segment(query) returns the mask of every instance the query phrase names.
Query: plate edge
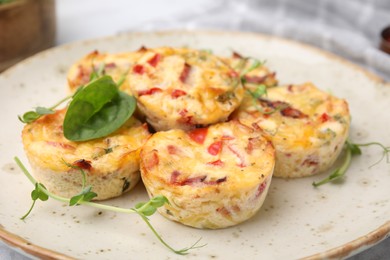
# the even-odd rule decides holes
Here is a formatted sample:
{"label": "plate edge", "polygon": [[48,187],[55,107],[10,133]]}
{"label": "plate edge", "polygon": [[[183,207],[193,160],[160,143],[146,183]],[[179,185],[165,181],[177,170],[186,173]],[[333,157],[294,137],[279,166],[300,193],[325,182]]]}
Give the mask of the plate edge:
{"label": "plate edge", "polygon": [[61,253],[42,247],[38,246],[19,236],[8,231],[0,224],[0,238],[3,242],[14,250],[14,248],[18,248],[25,252],[28,255],[37,257],[40,259],[52,259],[71,260],[76,259]]}
{"label": "plate edge", "polygon": [[389,237],[390,233],[390,220],[384,224],[366,235],[360,237],[345,244],[328,250],[321,253],[318,253],[302,258],[302,260],[327,259],[337,259],[350,257],[363,251],[364,250],[359,250],[364,246],[368,246],[368,248],[376,244]]}

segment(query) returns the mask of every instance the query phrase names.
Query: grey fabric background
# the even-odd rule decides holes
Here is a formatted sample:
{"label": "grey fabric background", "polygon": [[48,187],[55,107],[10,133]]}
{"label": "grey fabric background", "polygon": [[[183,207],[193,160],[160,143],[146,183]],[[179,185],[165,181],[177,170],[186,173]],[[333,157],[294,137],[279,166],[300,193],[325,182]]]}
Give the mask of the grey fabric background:
{"label": "grey fabric background", "polygon": [[178,16],[169,17],[145,24],[135,26],[134,29],[152,30],[182,28],[192,29],[203,28],[216,28],[232,30],[251,31],[275,35],[300,41],[319,47],[344,57],[364,67],[390,81],[390,56],[378,50],[380,33],[383,28],[390,25],[390,0],[277,0],[222,0],[213,2],[207,10],[190,10]]}

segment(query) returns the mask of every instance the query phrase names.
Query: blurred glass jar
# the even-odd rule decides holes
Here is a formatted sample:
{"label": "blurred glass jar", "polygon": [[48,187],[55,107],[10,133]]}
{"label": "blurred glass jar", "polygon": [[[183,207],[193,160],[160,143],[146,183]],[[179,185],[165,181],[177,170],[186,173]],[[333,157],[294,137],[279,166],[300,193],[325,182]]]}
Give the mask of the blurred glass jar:
{"label": "blurred glass jar", "polygon": [[380,49],[385,52],[389,54],[390,54],[390,26],[389,26],[385,28],[384,28],[381,33],[381,40]]}
{"label": "blurred glass jar", "polygon": [[0,72],[21,60],[35,53],[50,47],[54,45],[55,41],[56,20],[55,15],[55,0],[0,0]]}

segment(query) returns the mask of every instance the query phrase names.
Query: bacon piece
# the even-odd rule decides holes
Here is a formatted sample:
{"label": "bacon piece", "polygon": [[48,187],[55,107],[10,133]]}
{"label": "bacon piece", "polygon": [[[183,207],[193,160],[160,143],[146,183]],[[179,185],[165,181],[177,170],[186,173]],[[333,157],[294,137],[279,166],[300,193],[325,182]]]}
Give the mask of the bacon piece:
{"label": "bacon piece", "polygon": [[246,148],[245,149],[248,154],[251,154],[252,153],[254,149],[258,149],[261,148],[262,143],[259,137],[255,137],[253,138],[249,138],[248,140],[248,144]]}
{"label": "bacon piece", "polygon": [[318,158],[312,157],[314,156],[310,156],[306,159],[305,160],[304,162],[303,160],[302,166],[306,166],[311,167],[317,166],[319,163],[319,162]]}
{"label": "bacon piece", "polygon": [[144,161],[145,161],[145,168],[149,170],[153,168],[154,167],[159,164],[159,158],[157,152],[157,150],[153,150],[150,155],[148,155]]}
{"label": "bacon piece", "polygon": [[239,73],[234,70],[230,70],[228,74],[231,78],[238,78],[239,77]]}
{"label": "bacon piece", "polygon": [[142,45],[137,51],[138,52],[144,52],[148,50],[145,46]]}
{"label": "bacon piece", "polygon": [[97,50],[96,50],[92,51],[92,52],[88,54],[88,57],[91,57],[99,55],[99,51]]}
{"label": "bacon piece", "polygon": [[188,133],[189,137],[194,141],[199,144],[203,144],[207,135],[208,129],[209,128],[196,128]]}
{"label": "bacon piece", "polygon": [[183,69],[179,78],[181,82],[185,83],[189,75],[191,69],[191,65],[190,65],[187,63],[185,63]]}
{"label": "bacon piece", "polygon": [[217,160],[212,162],[208,162],[207,165],[219,166],[223,166],[224,164],[224,162],[219,159]]}
{"label": "bacon piece", "polygon": [[75,148],[74,146],[64,143],[60,142],[46,141],[47,144],[55,147],[58,147],[69,150],[74,150]]}
{"label": "bacon piece", "polygon": [[255,122],[251,124],[252,128],[256,131],[260,131],[263,132],[263,129]]}
{"label": "bacon piece", "polygon": [[181,173],[178,171],[176,170],[171,173],[170,183],[174,184],[178,184],[178,178]]}
{"label": "bacon piece", "polygon": [[158,88],[153,88],[146,90],[138,91],[138,95],[140,96],[147,95],[152,95],[159,92],[162,92],[162,89]]}
{"label": "bacon piece", "polygon": [[237,52],[233,51],[232,56],[234,58],[238,59],[242,59],[243,58],[242,55]]}
{"label": "bacon piece", "polygon": [[232,136],[223,135],[225,136],[222,136],[221,140],[222,139],[224,141],[234,140],[236,138]]}
{"label": "bacon piece", "polygon": [[282,107],[287,107],[289,106],[288,103],[281,101],[273,101],[265,99],[260,98],[257,100],[259,100],[262,106],[264,106],[269,107],[274,109],[278,109]]}
{"label": "bacon piece", "polygon": [[214,181],[215,180],[211,181],[203,181],[204,184],[211,185],[216,185],[226,181],[227,179],[226,175],[225,177],[221,178],[218,179]]}
{"label": "bacon piece", "polygon": [[222,208],[218,208],[216,211],[225,217],[230,218],[231,218],[231,212],[224,207],[220,207]]}
{"label": "bacon piece", "polygon": [[205,175],[203,176],[199,176],[191,178],[189,178],[181,182],[180,183],[181,186],[187,185],[191,185],[189,186],[196,184],[201,183],[205,180],[207,176]]}
{"label": "bacon piece", "polygon": [[291,107],[291,106],[285,108],[280,111],[283,116],[289,117],[297,119],[307,118],[308,116],[299,110]]}
{"label": "bacon piece", "polygon": [[267,78],[267,76],[251,76],[245,75],[244,78],[246,83],[250,83],[259,84],[264,83]]}
{"label": "bacon piece", "polygon": [[135,65],[133,68],[133,72],[137,74],[141,74],[140,75],[144,74],[146,70],[145,71],[145,67],[139,64]]}
{"label": "bacon piece", "polygon": [[188,114],[188,110],[187,109],[183,109],[178,112],[181,117],[177,121],[181,123],[190,124],[191,126],[192,122],[192,116],[188,115],[186,114]]}
{"label": "bacon piece", "polygon": [[83,67],[84,66],[80,65],[78,67],[78,72],[76,77],[79,81],[78,85],[82,85],[88,82],[89,82],[91,73],[93,71],[89,68]]}
{"label": "bacon piece", "polygon": [[187,94],[186,92],[178,89],[176,89],[171,93],[171,97],[174,99],[178,98],[179,97]]}
{"label": "bacon piece", "polygon": [[221,152],[222,148],[222,141],[217,141],[213,143],[208,147],[208,153],[214,156],[218,155]]}
{"label": "bacon piece", "polygon": [[179,181],[178,178],[181,174],[180,172],[175,170],[175,171],[172,172],[170,180],[170,183],[177,185],[183,186],[188,185],[190,186],[202,184],[209,185],[217,185],[221,183],[226,181],[227,177],[220,178],[216,180],[210,181],[205,181],[205,180],[207,176],[205,175],[189,178],[186,179],[182,181]]}
{"label": "bacon piece", "polygon": [[110,63],[105,64],[104,68],[107,69],[112,69],[117,67],[116,63],[112,62]]}
{"label": "bacon piece", "polygon": [[83,159],[81,159],[76,161],[71,164],[79,168],[86,170],[91,170],[92,166],[90,161]]}
{"label": "bacon piece", "polygon": [[288,85],[287,89],[288,89],[289,92],[293,92],[293,85]]}
{"label": "bacon piece", "polygon": [[168,153],[172,155],[173,154],[177,154],[179,150],[176,146],[172,145],[168,145],[167,147]]}
{"label": "bacon piece", "polygon": [[256,192],[255,197],[256,198],[258,198],[264,191],[267,186],[267,181],[265,180],[264,182],[260,184]]}
{"label": "bacon piece", "polygon": [[239,165],[238,163],[237,165],[242,168],[245,167],[246,167],[245,159],[243,155],[238,151],[234,149],[231,145],[228,145],[228,148],[240,161]]}
{"label": "bacon piece", "polygon": [[225,177],[221,178],[216,180],[217,183],[221,183],[226,181],[227,179],[226,175]]}
{"label": "bacon piece", "polygon": [[156,53],[152,58],[148,60],[148,62],[151,66],[156,67],[159,62],[161,59],[161,55],[158,53]]}

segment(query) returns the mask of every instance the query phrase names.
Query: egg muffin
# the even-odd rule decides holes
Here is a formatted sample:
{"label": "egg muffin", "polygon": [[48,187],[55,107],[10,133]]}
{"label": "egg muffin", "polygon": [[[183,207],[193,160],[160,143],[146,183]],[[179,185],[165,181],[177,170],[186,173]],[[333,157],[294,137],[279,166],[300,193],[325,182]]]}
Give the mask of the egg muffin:
{"label": "egg muffin", "polygon": [[240,223],[252,217],[259,209],[263,203],[270,185],[275,161],[274,149],[270,141],[264,137],[258,132],[236,121],[231,121],[226,123],[215,124],[207,128],[199,128],[189,131],[178,129],[156,133],[146,142],[141,151],[141,176],[150,197],[161,195],[166,196],[170,203],[159,208],[159,212],[167,218],[195,228],[214,229],[229,227]]}
{"label": "egg muffin", "polygon": [[228,117],[239,105],[243,97],[244,92],[239,75],[227,64],[219,58],[206,51],[178,48],[161,47],[144,51],[128,75],[127,79],[131,94],[136,97],[138,107],[145,116],[148,122],[158,131],[177,128],[187,130],[220,122],[226,121]]}
{"label": "egg muffin", "polygon": [[[111,76],[115,82],[117,82],[125,78],[134,63],[139,57],[145,48],[141,47],[138,51],[121,53],[112,54],[108,53],[102,53],[95,50],[79,60],[71,66],[68,72],[67,78],[69,87],[71,92],[76,91],[78,87],[82,86],[88,83],[93,72],[99,72],[99,71],[103,74]],[[121,89],[128,89],[126,80],[122,82]]]}
{"label": "egg muffin", "polygon": [[69,141],[64,137],[62,125],[66,110],[62,109],[57,111],[53,114],[46,115],[32,123],[26,125],[22,132],[22,139],[25,151],[33,170],[33,174],[37,181],[44,184],[48,190],[57,195],[69,198],[79,193],[82,187],[82,174],[80,168],[86,173],[86,184],[92,186],[92,191],[97,193],[96,201],[116,197],[133,188],[140,179],[139,168],[139,156],[140,148],[150,136],[146,125],[132,117],[119,129],[106,137],[88,141],[78,142]]}
{"label": "egg muffin", "polygon": [[348,136],[350,123],[350,116],[347,102],[330,94],[320,90],[310,83],[299,85],[292,85],[269,88],[266,95],[256,98],[250,95],[246,96],[242,104],[233,117],[242,123],[265,134],[272,142],[276,151],[276,163],[274,177],[292,178],[310,176],[328,170],[339,155]]}

